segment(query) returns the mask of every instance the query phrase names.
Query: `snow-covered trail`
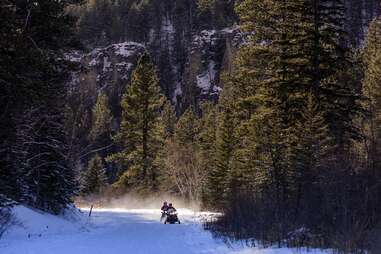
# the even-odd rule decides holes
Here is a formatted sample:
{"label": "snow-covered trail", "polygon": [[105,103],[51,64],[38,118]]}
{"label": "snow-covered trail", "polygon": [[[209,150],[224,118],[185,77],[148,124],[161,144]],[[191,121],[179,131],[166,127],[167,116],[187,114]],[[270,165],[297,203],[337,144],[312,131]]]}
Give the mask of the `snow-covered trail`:
{"label": "snow-covered trail", "polygon": [[198,215],[195,214],[188,210],[180,210],[179,214],[182,224],[169,225],[165,225],[159,222],[160,210],[131,210],[105,209],[103,210],[94,210],[92,215],[86,227],[78,227],[78,230],[64,230],[58,233],[45,233],[40,236],[35,235],[30,238],[26,236],[18,235],[18,237],[9,237],[0,242],[0,254],[123,254],[159,254],[163,253],[168,254],[230,254],[234,253],[251,254],[291,254],[295,251],[284,249],[271,249],[261,250],[249,249],[238,245],[234,248],[229,248],[221,241],[213,238],[210,232],[203,230]]}
{"label": "snow-covered trail", "polygon": [[70,253],[93,254],[105,254],[132,253],[136,254],[159,253],[173,254],[216,253],[227,253],[231,251],[221,243],[213,240],[209,232],[203,231],[201,225],[193,213],[188,210],[180,210],[179,214],[182,224],[169,225],[165,225],[159,222],[160,214],[160,210],[141,210],[103,209],[105,210],[94,210],[85,228],[76,232],[71,230],[68,232],[63,231],[58,234],[53,234],[43,233],[41,237],[35,234],[29,239],[26,234],[24,239],[21,237],[6,239],[4,243],[0,243],[0,253],[5,254],[66,254]]}

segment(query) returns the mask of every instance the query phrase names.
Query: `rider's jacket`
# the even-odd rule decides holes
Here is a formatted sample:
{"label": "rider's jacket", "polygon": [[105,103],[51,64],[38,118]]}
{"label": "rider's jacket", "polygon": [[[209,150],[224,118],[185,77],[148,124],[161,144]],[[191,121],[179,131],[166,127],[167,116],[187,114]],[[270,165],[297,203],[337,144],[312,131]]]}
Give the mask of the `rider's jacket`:
{"label": "rider's jacket", "polygon": [[166,211],[169,212],[176,212],[176,209],[173,207],[168,207]]}

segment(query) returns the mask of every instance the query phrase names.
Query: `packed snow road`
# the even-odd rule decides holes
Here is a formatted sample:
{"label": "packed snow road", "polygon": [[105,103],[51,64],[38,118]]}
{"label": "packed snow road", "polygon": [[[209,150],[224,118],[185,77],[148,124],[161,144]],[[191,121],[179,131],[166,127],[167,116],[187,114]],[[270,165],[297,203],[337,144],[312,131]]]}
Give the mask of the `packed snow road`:
{"label": "packed snow road", "polygon": [[[179,210],[179,216],[182,224],[165,225],[159,222],[160,210],[141,210],[104,209],[102,210],[94,210],[91,217],[87,217],[83,223],[73,223],[67,226],[63,219],[57,219],[56,217],[44,214],[28,215],[33,221],[25,222],[17,229],[13,229],[0,240],[0,254],[7,254],[131,254],[208,254],[227,254],[238,253],[247,254],[251,253],[262,254],[287,254],[295,252],[287,249],[270,249],[262,250],[246,248],[237,244],[234,248],[228,247],[221,241],[213,238],[210,232],[203,230],[200,220],[200,215],[187,210]],[[24,208],[15,212],[22,216],[27,213]]]}

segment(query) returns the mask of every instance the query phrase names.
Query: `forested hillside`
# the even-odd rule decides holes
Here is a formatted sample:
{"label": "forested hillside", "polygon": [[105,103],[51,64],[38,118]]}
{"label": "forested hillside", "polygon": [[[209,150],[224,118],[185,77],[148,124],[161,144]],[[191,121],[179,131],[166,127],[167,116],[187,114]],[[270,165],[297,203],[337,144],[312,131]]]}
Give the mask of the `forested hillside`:
{"label": "forested hillside", "polygon": [[90,202],[117,197],[129,193],[144,197],[157,193],[171,194],[200,205],[204,209],[221,212],[220,216],[204,225],[217,236],[238,240],[253,240],[250,244],[330,248],[346,253],[377,253],[381,239],[381,41],[380,3],[375,0],[297,0],[289,1],[267,0],[129,0],[49,1],[35,0],[15,1],[5,0],[0,3],[0,211],[5,225],[12,202],[18,202],[59,215],[76,198]]}

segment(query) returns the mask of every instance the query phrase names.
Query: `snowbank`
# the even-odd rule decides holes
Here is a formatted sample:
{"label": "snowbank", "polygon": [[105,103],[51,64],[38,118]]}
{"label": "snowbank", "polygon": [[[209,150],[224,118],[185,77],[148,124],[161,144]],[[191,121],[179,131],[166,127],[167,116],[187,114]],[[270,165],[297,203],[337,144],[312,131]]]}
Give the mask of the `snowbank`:
{"label": "snowbank", "polygon": [[37,238],[53,235],[71,234],[83,230],[85,217],[77,210],[73,208],[69,210],[62,216],[56,216],[36,210],[20,205],[13,207],[12,212],[16,221],[15,225],[11,226],[3,236],[2,240],[10,240],[8,239],[16,240]]}

